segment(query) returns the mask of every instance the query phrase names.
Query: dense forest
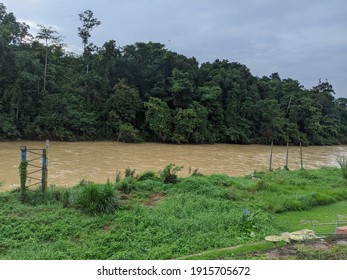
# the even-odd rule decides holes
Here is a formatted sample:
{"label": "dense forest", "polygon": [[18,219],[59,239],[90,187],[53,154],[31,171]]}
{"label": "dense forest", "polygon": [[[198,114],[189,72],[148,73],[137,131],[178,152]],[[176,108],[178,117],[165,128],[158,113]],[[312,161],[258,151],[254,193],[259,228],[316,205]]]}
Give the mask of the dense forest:
{"label": "dense forest", "polygon": [[151,42],[146,43],[140,42],[121,47],[113,39],[99,47],[91,43],[91,32],[101,24],[88,9],[79,15],[81,26],[76,28],[76,36],[80,36],[84,51],[79,55],[67,51],[58,32],[52,28],[40,25],[38,33],[34,36],[30,34],[28,25],[21,22],[0,3],[0,140],[24,139],[81,140],[92,140],[111,139],[128,142],[153,141],[176,143],[269,143],[284,144],[288,141],[295,144],[325,145],[347,143],[347,98],[335,98],[332,85],[327,81],[317,81],[317,86],[307,90],[296,80],[288,78],[282,80],[278,73],[262,77],[253,76],[244,64],[220,60],[200,64],[194,57],[190,58],[166,49],[163,44]]}

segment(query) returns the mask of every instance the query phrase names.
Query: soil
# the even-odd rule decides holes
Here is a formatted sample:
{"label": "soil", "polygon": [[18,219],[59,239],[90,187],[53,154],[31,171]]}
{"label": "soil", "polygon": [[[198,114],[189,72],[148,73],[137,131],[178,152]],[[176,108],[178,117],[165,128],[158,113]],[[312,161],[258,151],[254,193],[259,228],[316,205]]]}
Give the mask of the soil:
{"label": "soil", "polygon": [[[347,246],[347,236],[345,235],[340,237],[334,236],[335,237],[322,238],[305,242],[301,242],[290,244],[280,247],[273,249],[271,249],[261,253],[255,253],[251,255],[256,256],[260,256],[262,255],[269,259],[276,260],[291,259],[295,259],[298,255],[299,250],[303,250],[301,249],[305,246],[305,250],[310,250],[313,252],[317,252],[320,250],[328,251],[340,245],[343,246]],[[311,259],[316,259],[313,255]]]}
{"label": "soil", "polygon": [[154,206],[158,204],[158,203],[164,199],[164,193],[160,192],[156,193],[155,193],[150,196],[148,200],[145,204],[145,205],[150,206]]}

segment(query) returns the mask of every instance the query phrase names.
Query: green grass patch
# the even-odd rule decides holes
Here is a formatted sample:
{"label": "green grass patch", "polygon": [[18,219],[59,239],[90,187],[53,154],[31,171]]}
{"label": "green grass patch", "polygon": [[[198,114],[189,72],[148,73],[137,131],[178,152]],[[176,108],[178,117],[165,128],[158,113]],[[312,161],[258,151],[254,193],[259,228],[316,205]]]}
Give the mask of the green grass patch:
{"label": "green grass patch", "polygon": [[[276,225],[276,227],[282,231],[294,231],[299,230],[305,228],[312,229],[314,224],[327,223],[334,223],[338,220],[347,220],[347,201],[342,201],[329,205],[315,207],[309,210],[303,211],[299,211],[282,213],[273,215],[273,220]],[[335,226],[329,226],[327,227],[317,227],[318,232],[322,232],[327,231],[334,232]]]}
{"label": "green grass patch", "polygon": [[[237,250],[261,250],[273,244],[248,245],[264,240],[265,236],[308,227],[311,224],[302,221],[328,221],[322,217],[330,211],[336,215],[346,215],[347,183],[337,168],[325,168],[320,170],[300,171],[277,171],[269,173],[257,173],[256,176],[234,177],[223,175],[196,176],[166,180],[149,171],[139,176],[127,176],[116,183],[98,184],[83,182],[69,189],[50,188],[44,194],[39,190],[26,192],[26,199],[21,202],[19,191],[0,193],[0,259],[173,259],[202,252],[243,244],[247,245]],[[223,251],[202,257],[205,258],[223,258],[232,257],[235,251],[227,252]],[[318,214],[319,205],[328,205]],[[172,167],[166,175],[174,174]]]}

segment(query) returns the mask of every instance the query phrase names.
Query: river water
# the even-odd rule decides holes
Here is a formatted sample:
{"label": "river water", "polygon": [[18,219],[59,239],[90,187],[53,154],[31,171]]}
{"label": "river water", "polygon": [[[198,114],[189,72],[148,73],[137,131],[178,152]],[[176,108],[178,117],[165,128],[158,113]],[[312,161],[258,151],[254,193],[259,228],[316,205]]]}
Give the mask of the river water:
{"label": "river water", "polygon": [[[236,176],[249,174],[255,170],[264,171],[269,168],[270,146],[260,145],[236,145],[224,144],[202,145],[182,145],[151,143],[132,144],[106,141],[98,141],[94,142],[50,142],[49,148],[48,183],[60,186],[72,186],[83,180],[98,182],[105,182],[109,179],[113,181],[118,170],[123,173],[126,168],[136,169],[136,174],[148,170],[159,171],[171,162],[184,167],[180,174],[182,176],[188,175],[189,166],[193,169],[198,168],[202,174],[223,173]],[[0,190],[6,190],[20,186],[18,168],[20,161],[20,146],[25,146],[29,149],[40,149],[45,147],[45,143],[37,141],[20,141],[18,142],[0,142]],[[343,146],[315,146],[303,147],[303,164],[306,169],[318,168],[324,166],[338,166],[337,156],[347,156],[347,145]],[[272,165],[273,169],[285,166],[286,152],[286,146],[275,146],[273,150],[273,160]],[[300,147],[289,146],[288,169],[300,169]],[[33,155],[28,154],[28,161]],[[36,164],[40,166],[40,159]],[[38,177],[42,176],[37,172]]]}

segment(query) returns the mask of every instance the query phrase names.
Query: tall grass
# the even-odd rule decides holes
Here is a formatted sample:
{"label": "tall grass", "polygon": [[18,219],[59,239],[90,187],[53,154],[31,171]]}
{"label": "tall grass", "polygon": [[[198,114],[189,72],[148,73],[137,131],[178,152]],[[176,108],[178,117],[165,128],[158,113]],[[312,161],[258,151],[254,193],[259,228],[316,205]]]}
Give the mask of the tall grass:
{"label": "tall grass", "polygon": [[345,156],[337,158],[337,160],[341,168],[342,174],[345,179],[347,179],[347,157]]}

